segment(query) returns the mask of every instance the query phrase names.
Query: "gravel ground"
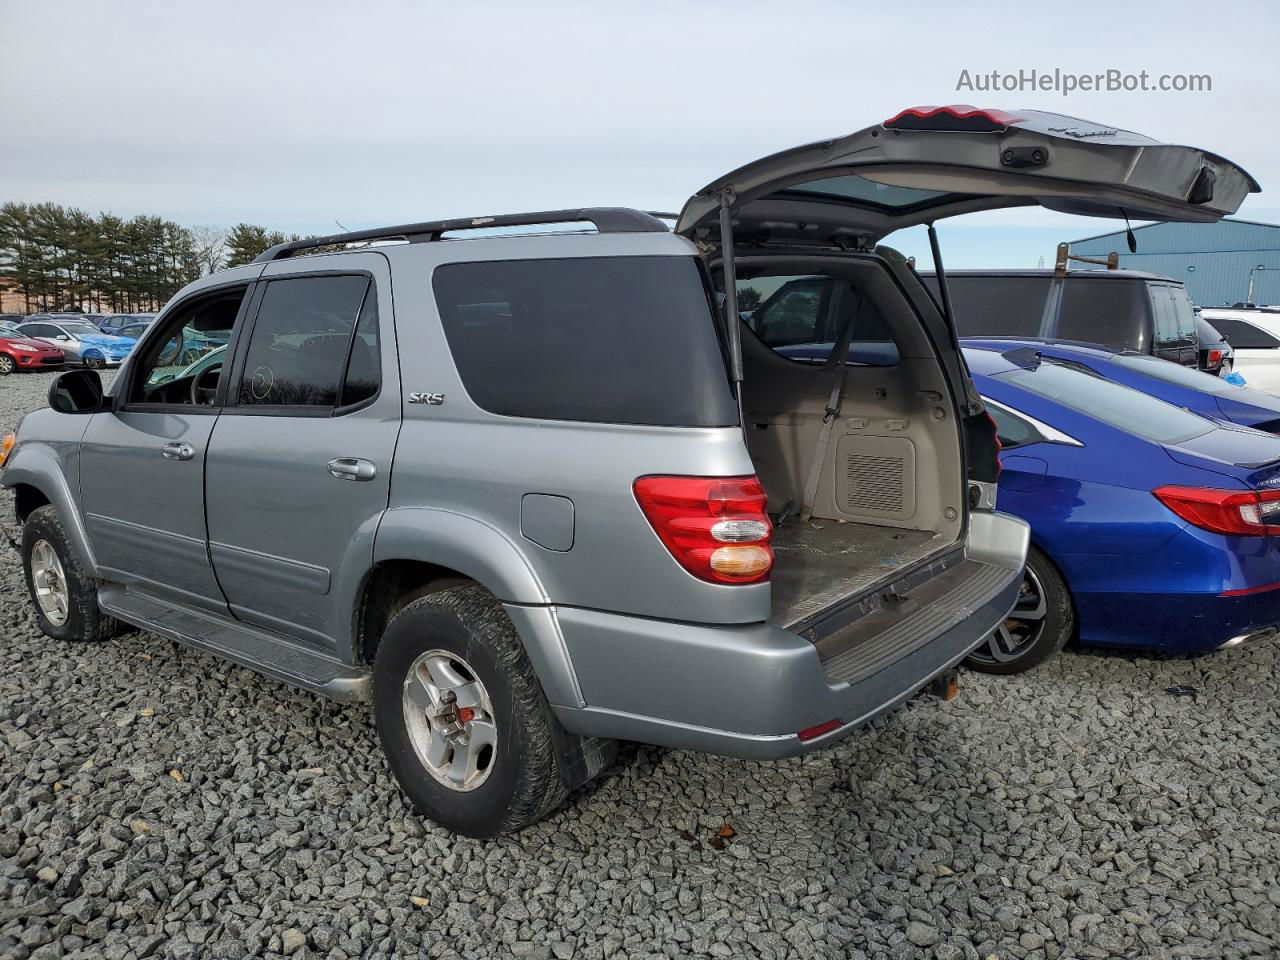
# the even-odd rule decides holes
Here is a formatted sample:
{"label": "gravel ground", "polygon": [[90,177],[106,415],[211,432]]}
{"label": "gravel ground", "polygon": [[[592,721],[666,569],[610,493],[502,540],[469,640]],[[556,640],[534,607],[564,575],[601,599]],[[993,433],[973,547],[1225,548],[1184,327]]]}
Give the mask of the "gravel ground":
{"label": "gravel ground", "polygon": [[[18,554],[0,542],[0,957],[259,957],[841,957],[938,958],[1277,957],[1280,953],[1280,795],[1276,770],[1280,733],[1280,645],[1268,644],[1194,660],[1068,653],[1026,679],[965,675],[960,698],[947,704],[926,696],[825,753],[783,763],[753,763],[643,747],[625,748],[618,764],[559,814],[513,838],[485,843],[452,837],[412,814],[381,759],[368,710],[335,705],[149,635],[135,634],[89,650],[59,645],[40,636],[23,587]],[[44,400],[49,374],[0,379],[0,433]],[[0,501],[0,530],[18,534],[6,494]],[[1196,688],[1196,698],[1166,692],[1177,686]]]}

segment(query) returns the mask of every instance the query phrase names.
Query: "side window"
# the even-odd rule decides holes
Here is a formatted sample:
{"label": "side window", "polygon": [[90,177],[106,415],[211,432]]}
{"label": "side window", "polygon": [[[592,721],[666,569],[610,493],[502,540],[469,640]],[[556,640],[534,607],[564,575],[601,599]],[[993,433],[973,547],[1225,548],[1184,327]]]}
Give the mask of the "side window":
{"label": "side window", "polygon": [[1041,439],[1039,434],[1031,425],[1007,411],[992,404],[986,404],[986,410],[996,424],[998,438],[1004,451],[1033,443]]}
{"label": "side window", "polygon": [[1184,288],[1180,286],[1170,286],[1167,290],[1176,323],[1177,334],[1180,341],[1186,344],[1197,344],[1198,340],[1196,329],[1194,308]]}
{"label": "side window", "polygon": [[356,323],[371,280],[364,275],[288,278],[268,282],[252,331],[237,399],[240,405],[336,407]]}
{"label": "side window", "polygon": [[1168,286],[1157,285],[1150,287],[1155,323],[1155,347],[1177,346],[1180,339],[1177,314]]}
{"label": "side window", "polygon": [[747,324],[765,345],[774,348],[799,344],[819,343],[823,340],[826,306],[832,282],[823,278],[787,281],[753,311]]}
{"label": "side window", "polygon": [[1231,318],[1222,318],[1212,317],[1207,320],[1235,349],[1273,349],[1280,348],[1280,339],[1246,322]]}
{"label": "side window", "polygon": [[375,398],[381,389],[381,370],[378,308],[375,287],[370,284],[360,311],[350,349],[339,405],[346,408]]}
{"label": "side window", "polygon": [[[227,345],[248,286],[235,286],[200,295],[176,306],[164,319],[162,329],[153,337],[140,340],[142,354],[133,362],[129,392],[129,404],[212,404],[222,371]],[[135,334],[140,337],[147,332],[144,323]]]}
{"label": "side window", "polygon": [[739,297],[758,295],[757,284],[784,282],[744,321],[762,343],[789,359],[810,363],[825,363],[846,323],[851,320],[853,324],[848,353],[848,364],[890,366],[898,363],[899,355],[888,325],[874,303],[854,289],[848,282],[824,277],[793,278],[773,278],[742,282]]}

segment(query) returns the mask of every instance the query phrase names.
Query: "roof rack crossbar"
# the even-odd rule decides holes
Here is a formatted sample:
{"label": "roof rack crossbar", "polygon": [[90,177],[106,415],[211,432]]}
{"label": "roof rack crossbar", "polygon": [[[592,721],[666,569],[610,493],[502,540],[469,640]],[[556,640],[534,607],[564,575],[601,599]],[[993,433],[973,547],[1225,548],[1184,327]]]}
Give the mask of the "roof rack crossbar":
{"label": "roof rack crossbar", "polygon": [[289,258],[300,252],[322,247],[380,240],[405,239],[411,242],[423,242],[439,240],[442,234],[455,231],[578,222],[591,222],[600,233],[626,233],[669,232],[669,228],[653,215],[634,209],[618,207],[600,207],[467,218],[408,224],[308,238],[279,244],[269,248],[255,258],[253,262],[262,263]]}

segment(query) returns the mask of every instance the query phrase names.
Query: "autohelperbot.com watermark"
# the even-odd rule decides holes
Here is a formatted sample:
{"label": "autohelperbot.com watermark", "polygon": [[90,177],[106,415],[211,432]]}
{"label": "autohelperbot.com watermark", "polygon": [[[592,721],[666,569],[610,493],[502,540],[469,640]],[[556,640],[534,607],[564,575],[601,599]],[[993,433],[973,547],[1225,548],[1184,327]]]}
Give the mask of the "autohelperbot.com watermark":
{"label": "autohelperbot.com watermark", "polygon": [[1073,72],[1055,68],[1051,70],[1023,69],[1012,71],[973,71],[962,68],[955,88],[959,92],[1021,92],[1056,93],[1066,97],[1076,92],[1107,92],[1212,93],[1212,76],[1208,74],[1156,73],[1147,70],[1129,71],[1113,68],[1091,73]]}

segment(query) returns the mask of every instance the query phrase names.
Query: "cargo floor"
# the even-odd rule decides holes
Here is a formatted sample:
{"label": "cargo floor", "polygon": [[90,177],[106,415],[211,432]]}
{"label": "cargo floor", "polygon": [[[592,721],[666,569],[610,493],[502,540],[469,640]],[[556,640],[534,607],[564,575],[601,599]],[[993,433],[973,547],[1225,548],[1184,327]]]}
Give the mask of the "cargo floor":
{"label": "cargo floor", "polygon": [[793,518],[774,531],[772,542],[776,556],[772,577],[772,622],[785,627],[793,625],[844,596],[859,592],[898,570],[911,565],[945,546],[944,540],[933,532],[815,519],[805,524]]}

